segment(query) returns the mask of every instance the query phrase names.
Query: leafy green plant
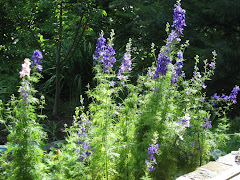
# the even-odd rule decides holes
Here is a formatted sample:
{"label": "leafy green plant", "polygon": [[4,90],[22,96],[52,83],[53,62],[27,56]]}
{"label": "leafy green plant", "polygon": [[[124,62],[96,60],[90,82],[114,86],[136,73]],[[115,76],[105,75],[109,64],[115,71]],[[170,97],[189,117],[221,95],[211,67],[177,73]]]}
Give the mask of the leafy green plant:
{"label": "leafy green plant", "polygon": [[76,107],[75,114],[73,117],[73,123],[69,128],[65,124],[65,129],[67,136],[65,139],[65,143],[63,143],[61,148],[56,151],[51,151],[48,156],[46,156],[44,160],[48,168],[46,172],[51,179],[91,179],[91,172],[89,166],[92,158],[91,155],[95,151],[91,147],[91,141],[88,136],[92,123],[89,119],[89,114],[84,112],[83,99],[81,96],[81,107]]}
{"label": "leafy green plant", "polygon": [[[6,106],[6,119],[1,121],[5,124],[8,120],[10,124],[8,140],[7,146],[9,147],[6,152],[1,158],[1,165],[3,172],[4,170],[3,176],[7,179],[40,179],[46,175],[42,174],[45,165],[41,162],[45,151],[41,147],[43,144],[43,140],[47,137],[41,126],[39,125],[35,111],[35,107],[39,104],[39,100],[34,97],[36,91],[32,85],[32,83],[38,82],[41,75],[37,70],[41,70],[40,60],[38,60],[42,58],[40,51],[35,51],[33,55],[33,61],[34,68],[32,69],[33,73],[30,75],[31,70],[30,65],[31,64],[30,60],[26,58],[22,66],[22,70],[20,73],[20,78],[22,78],[21,85],[19,89],[20,94],[20,98],[17,98],[12,94],[11,99]],[[11,156],[11,160],[7,161],[9,156]]]}

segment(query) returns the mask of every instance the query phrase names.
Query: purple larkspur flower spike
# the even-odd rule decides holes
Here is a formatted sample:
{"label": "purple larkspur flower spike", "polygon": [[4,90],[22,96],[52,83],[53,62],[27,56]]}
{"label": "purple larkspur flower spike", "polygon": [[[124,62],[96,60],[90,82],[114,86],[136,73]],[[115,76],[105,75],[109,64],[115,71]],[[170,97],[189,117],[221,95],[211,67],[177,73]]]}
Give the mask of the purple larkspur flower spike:
{"label": "purple larkspur flower spike", "polygon": [[156,69],[154,74],[153,75],[153,79],[155,79],[159,78],[160,74],[161,76],[165,76],[167,72],[168,68],[167,67],[168,64],[172,62],[171,61],[169,57],[168,57],[163,51],[159,53],[158,57],[158,61]]}
{"label": "purple larkspur flower spike", "polygon": [[37,65],[37,69],[40,71],[42,71],[42,65],[41,67],[42,61],[39,60],[43,58],[42,54],[39,50],[35,50],[33,53],[32,58],[33,59],[32,63],[32,67],[35,65]]}
{"label": "purple larkspur flower spike", "polygon": [[131,57],[131,39],[129,39],[129,41],[126,46],[126,53],[124,54],[122,63],[117,75],[117,78],[122,82],[120,83],[124,86],[123,87],[125,86],[125,82],[128,78],[127,76],[123,75],[124,72],[128,72],[132,70],[131,65],[132,64]]}
{"label": "purple larkspur flower spike", "polygon": [[181,8],[181,4],[179,3],[180,4],[176,4],[175,6],[173,18],[173,23],[172,27],[175,27],[177,32],[181,34],[182,36],[183,34],[183,27],[186,26],[185,19],[185,15],[186,11],[185,10]]}
{"label": "purple larkspur flower spike", "polygon": [[178,82],[178,78],[179,76],[183,76],[182,70],[183,66],[183,55],[182,51],[179,51],[177,54],[177,61],[175,67],[175,71],[172,75],[171,80],[171,85],[176,84]]}
{"label": "purple larkspur flower spike", "polygon": [[206,121],[205,120],[203,127],[204,129],[211,128],[212,128],[212,121],[208,121],[210,120]]}
{"label": "purple larkspur flower spike", "polygon": [[101,33],[99,39],[98,37],[98,42],[96,48],[96,54],[93,59],[94,59],[94,61],[93,65],[95,65],[97,60],[99,59],[103,64],[103,71],[108,72],[109,72],[110,68],[111,68],[114,66],[111,64],[116,62],[116,58],[113,56],[116,54],[115,51],[112,46],[113,46],[113,44],[112,42],[114,33],[112,30],[111,36],[111,40],[110,38],[108,42],[106,45],[106,40],[103,36],[103,32]]}

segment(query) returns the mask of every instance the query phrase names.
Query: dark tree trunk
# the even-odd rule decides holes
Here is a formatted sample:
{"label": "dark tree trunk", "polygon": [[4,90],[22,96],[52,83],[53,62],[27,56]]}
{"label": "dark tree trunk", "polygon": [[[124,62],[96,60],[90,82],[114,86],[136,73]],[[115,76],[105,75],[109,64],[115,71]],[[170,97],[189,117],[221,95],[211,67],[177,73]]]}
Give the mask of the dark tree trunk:
{"label": "dark tree trunk", "polygon": [[53,116],[57,116],[59,109],[60,93],[60,64],[61,54],[62,38],[62,2],[60,5],[59,26],[58,37],[57,49],[56,60],[56,86],[55,97],[54,106],[52,114]]}

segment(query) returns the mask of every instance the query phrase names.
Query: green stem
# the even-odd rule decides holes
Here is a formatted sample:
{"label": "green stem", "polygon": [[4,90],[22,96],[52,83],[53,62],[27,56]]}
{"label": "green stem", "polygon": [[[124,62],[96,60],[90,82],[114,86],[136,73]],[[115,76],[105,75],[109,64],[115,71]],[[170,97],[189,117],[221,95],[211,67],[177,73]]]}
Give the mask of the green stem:
{"label": "green stem", "polygon": [[198,132],[198,141],[199,145],[200,157],[200,167],[202,164],[202,153],[200,141],[200,136]]}

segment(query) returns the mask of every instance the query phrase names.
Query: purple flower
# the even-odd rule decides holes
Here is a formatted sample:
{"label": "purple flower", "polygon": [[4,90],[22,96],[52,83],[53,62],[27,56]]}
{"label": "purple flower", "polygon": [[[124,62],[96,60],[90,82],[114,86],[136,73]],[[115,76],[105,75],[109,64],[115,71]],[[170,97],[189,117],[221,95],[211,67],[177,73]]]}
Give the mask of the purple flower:
{"label": "purple flower", "polygon": [[43,58],[42,54],[39,50],[35,50],[32,56],[32,59],[38,59],[38,60]]}
{"label": "purple flower", "polygon": [[40,71],[42,71],[42,65],[41,67],[42,61],[39,60],[43,58],[42,54],[39,50],[35,50],[33,53],[32,57],[33,61],[32,63],[32,67],[36,64],[37,65],[37,69]]}
{"label": "purple flower", "polygon": [[82,137],[82,135],[79,131],[78,133],[78,137]]}
{"label": "purple flower", "polygon": [[153,158],[152,161],[155,165],[156,163],[157,165],[156,158]]}
{"label": "purple flower", "polygon": [[176,84],[178,80],[178,76],[182,75],[183,59],[183,54],[180,50],[177,54],[177,61],[175,69],[175,71],[172,75],[171,81],[171,85]]}
{"label": "purple flower", "polygon": [[98,37],[98,42],[96,48],[96,52],[95,50],[96,54],[94,57],[94,60],[97,60],[102,54],[103,56],[103,52],[102,52],[105,48],[105,44],[106,40],[103,36],[103,31],[100,35],[99,39]]}
{"label": "purple flower", "polygon": [[27,91],[23,93],[22,94],[23,99],[27,99],[29,96],[29,92]]}
{"label": "purple flower", "polygon": [[158,92],[158,89],[156,88],[152,88],[153,92]]}
{"label": "purple flower", "polygon": [[170,62],[171,64],[171,62],[170,58],[166,55],[163,54],[163,52],[160,52],[158,56],[158,63],[154,74],[153,75],[153,79],[155,79],[159,78],[159,75],[164,76],[166,75],[168,68],[167,70],[167,66]]}
{"label": "purple flower", "polygon": [[115,85],[115,81],[111,81],[110,86],[114,86]]}
{"label": "purple flower", "polygon": [[169,49],[168,48],[169,53],[172,49],[172,43],[176,42],[177,41],[181,41],[181,39],[179,37],[178,33],[174,30],[172,30],[170,34],[168,36],[166,45]]}
{"label": "purple flower", "polygon": [[83,150],[86,150],[88,146],[88,144],[86,142],[83,146]]}
{"label": "purple flower", "polygon": [[190,127],[190,118],[189,114],[186,114],[183,118],[182,116],[178,122],[179,123],[183,124],[187,127]]}
{"label": "purple flower", "polygon": [[94,65],[96,64],[96,60],[100,59],[99,60],[103,63],[103,69],[105,72],[109,72],[109,69],[113,67],[112,63],[115,63],[116,61],[115,56],[114,58],[115,52],[115,51],[112,46],[114,45],[111,43],[111,39],[108,43],[109,44],[105,44],[106,40],[103,36],[103,31],[100,35],[99,39],[98,37],[98,42],[96,48],[96,55],[94,56],[94,60],[95,60],[93,64]]}
{"label": "purple flower", "polygon": [[86,128],[82,128],[81,130],[83,133],[86,132]]}
{"label": "purple flower", "polygon": [[230,101],[230,100],[229,96],[223,95],[222,98],[226,101]]}
{"label": "purple flower", "polygon": [[205,121],[203,127],[204,129],[211,128],[212,128],[212,124],[211,123],[213,122],[209,121]]}
{"label": "purple flower", "polygon": [[125,82],[128,78],[127,76],[122,75],[122,73],[127,72],[132,70],[131,65],[132,64],[131,57],[131,39],[129,39],[129,41],[126,46],[126,53],[124,54],[122,63],[117,75],[117,77],[121,82],[124,87],[125,85],[124,81]]}
{"label": "purple flower", "polygon": [[237,103],[236,99],[238,94],[238,92],[240,89],[237,85],[236,87],[232,88],[234,89],[232,90],[230,95],[229,96],[229,100],[233,102],[235,105]]}
{"label": "purple flower", "polygon": [[[160,76],[158,75],[165,76],[168,69],[167,70],[167,65],[172,62],[171,61],[168,55],[172,50],[172,43],[176,42],[177,41],[181,41],[180,37],[179,39],[179,34],[183,35],[182,30],[183,32],[183,26],[186,26],[185,21],[185,10],[181,8],[180,3],[177,4],[179,5],[175,5],[174,13],[173,18],[173,23],[172,27],[175,27],[175,30],[172,30],[167,39],[167,41],[166,45],[167,49],[165,50],[160,51],[159,55],[158,56],[158,63],[155,72],[153,76],[153,79],[156,79]],[[177,76],[175,73],[172,78],[172,84],[175,84],[177,77]],[[179,69],[176,71],[181,71],[182,65],[182,63],[178,63],[176,68]]]}
{"label": "purple flower", "polygon": [[149,144],[150,146],[148,149],[148,153],[151,154],[156,153],[159,146],[157,146],[157,147],[151,144]]}
{"label": "purple flower", "polygon": [[213,98],[217,99],[215,100],[220,100],[220,96],[216,95],[218,94],[216,92],[213,96]]}
{"label": "purple flower", "polygon": [[175,5],[175,6],[173,18],[173,23],[172,27],[175,27],[177,32],[181,34],[182,36],[183,34],[183,26],[186,26],[185,21],[185,15],[186,11],[183,9],[182,9],[180,5],[182,4],[179,4],[181,3]]}
{"label": "purple flower", "polygon": [[88,149],[92,151],[93,153],[94,149],[93,148],[92,150],[90,146],[88,146]]}
{"label": "purple flower", "polygon": [[83,162],[84,158],[83,156],[80,156],[77,160],[81,162]]}
{"label": "purple flower", "polygon": [[82,144],[82,142],[83,141],[79,140],[78,139],[77,144]]}
{"label": "purple flower", "polygon": [[156,168],[152,165],[150,165],[149,170],[150,171],[154,171],[155,169]]}
{"label": "purple flower", "polygon": [[81,155],[82,157],[86,157],[86,153],[83,152]]}
{"label": "purple flower", "polygon": [[194,140],[193,143],[189,146],[194,146],[196,143]]}
{"label": "purple flower", "polygon": [[212,105],[215,106],[215,104],[216,106],[215,101],[211,101]]}
{"label": "purple flower", "polygon": [[202,86],[203,89],[206,89],[207,85],[206,87],[205,83],[203,83]]}
{"label": "purple flower", "polygon": [[[153,165],[152,164],[152,163],[157,164],[156,159],[154,153],[157,153],[157,151],[159,147],[159,146],[158,144],[154,145],[155,144],[149,144],[150,147],[148,148],[148,152],[150,155],[148,157],[151,161],[152,162],[148,162],[150,161],[145,159],[145,165],[149,166],[149,170],[152,171],[155,169]],[[150,167],[149,165],[150,164]]]}
{"label": "purple flower", "polygon": [[19,94],[21,94],[23,99],[25,100],[29,98],[29,88],[27,85],[27,88],[20,87],[19,91],[17,91],[21,93]]}
{"label": "purple flower", "polygon": [[77,149],[73,152],[78,153],[79,151],[79,149]]}
{"label": "purple flower", "polygon": [[91,152],[87,151],[86,153],[87,157],[91,155]]}
{"label": "purple flower", "polygon": [[212,61],[209,65],[210,67],[214,67],[215,65],[214,61],[213,63]]}
{"label": "purple flower", "polygon": [[87,119],[87,124],[90,124],[91,126],[92,122],[93,121],[88,120]]}
{"label": "purple flower", "polygon": [[151,158],[152,160],[155,159],[155,155],[154,154],[151,154],[148,156],[150,160]]}

